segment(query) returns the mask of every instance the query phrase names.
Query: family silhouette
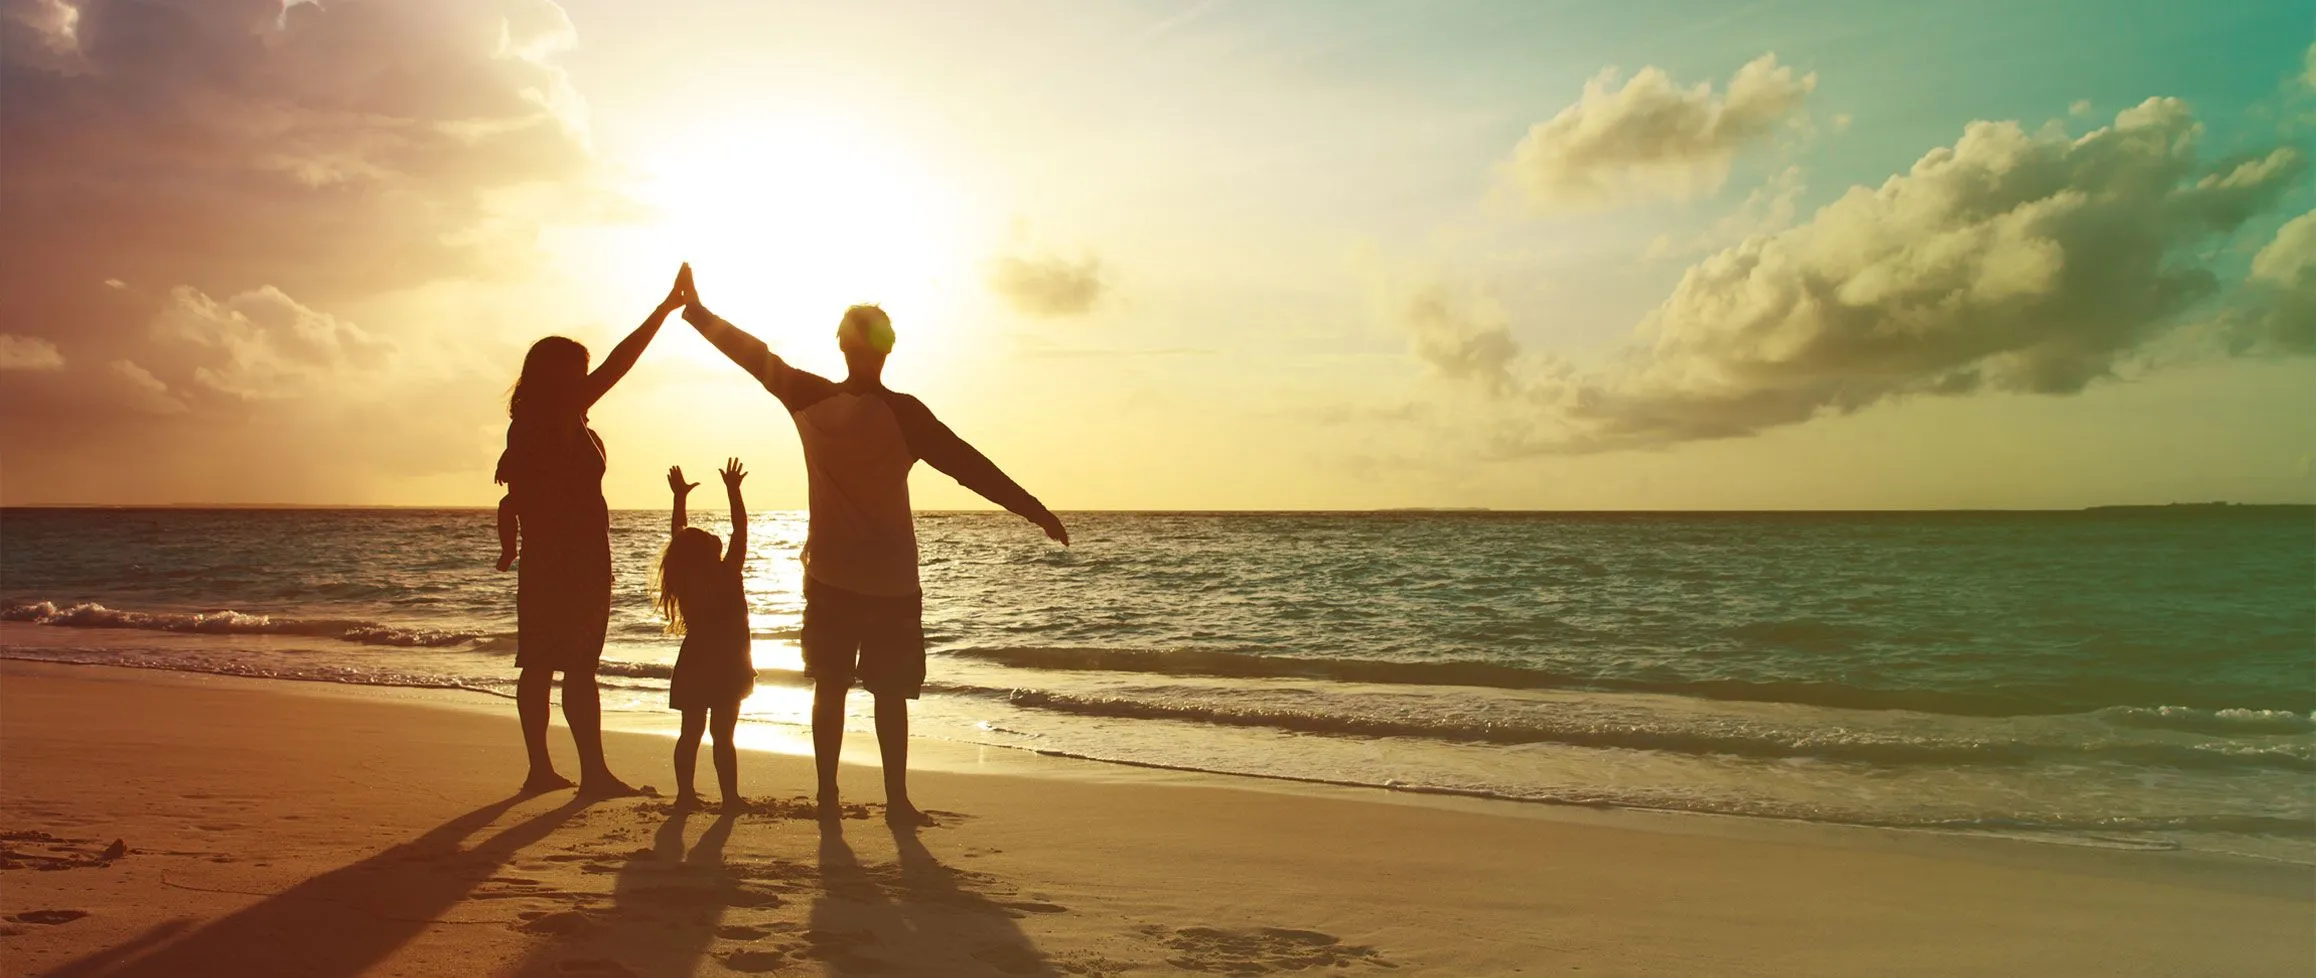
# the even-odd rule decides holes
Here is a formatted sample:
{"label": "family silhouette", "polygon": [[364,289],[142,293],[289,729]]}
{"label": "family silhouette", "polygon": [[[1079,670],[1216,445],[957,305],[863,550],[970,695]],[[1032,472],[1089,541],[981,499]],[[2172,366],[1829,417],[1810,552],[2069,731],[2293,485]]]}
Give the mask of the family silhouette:
{"label": "family silhouette", "polygon": [[[607,446],[587,424],[588,410],[627,374],[675,311],[725,356],[756,379],[788,412],[798,431],[810,491],[801,642],[806,675],[814,682],[812,725],[819,813],[836,818],[845,699],[856,682],[872,695],[890,821],[905,826],[931,823],[907,793],[908,701],[920,695],[926,672],[917,548],[907,478],[919,459],[1067,544],[1069,531],[1049,509],[940,421],[919,399],[884,387],[881,371],[897,340],[890,317],[874,304],[845,309],[834,334],[848,374],[836,382],[795,367],[704,305],[687,263],[658,307],[591,371],[585,346],[555,335],[533,343],[510,398],[507,441],[495,478],[508,489],[499,507],[500,567],[518,574],[518,710],[529,759],[526,794],[574,787],[553,766],[547,747],[549,697],[555,672],[563,675],[563,710],[580,754],[579,795],[596,799],[639,793],[611,773],[603,757],[597,678],[613,592],[609,516],[601,486],[608,462]],[[670,467],[671,536],[658,566],[657,607],[684,639],[671,682],[669,705],[684,717],[674,756],[678,806],[697,805],[693,771],[702,733],[713,734],[713,760],[725,803],[739,801],[732,730],[754,680],[743,583],[747,539],[741,463],[734,457],[721,472],[732,513],[732,539],[722,547],[712,533],[687,525],[687,484],[679,467]]]}

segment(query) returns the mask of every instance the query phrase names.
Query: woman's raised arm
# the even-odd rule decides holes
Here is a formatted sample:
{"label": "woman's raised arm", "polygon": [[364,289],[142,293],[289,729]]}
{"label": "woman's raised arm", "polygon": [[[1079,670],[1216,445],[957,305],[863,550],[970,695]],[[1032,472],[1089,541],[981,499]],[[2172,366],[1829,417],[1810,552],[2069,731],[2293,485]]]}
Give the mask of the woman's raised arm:
{"label": "woman's raised arm", "polygon": [[668,315],[689,302],[691,275],[687,262],[682,266],[668,295],[649,317],[609,352],[597,368],[588,375],[581,393],[582,410],[592,406],[632,368],[658,331]]}

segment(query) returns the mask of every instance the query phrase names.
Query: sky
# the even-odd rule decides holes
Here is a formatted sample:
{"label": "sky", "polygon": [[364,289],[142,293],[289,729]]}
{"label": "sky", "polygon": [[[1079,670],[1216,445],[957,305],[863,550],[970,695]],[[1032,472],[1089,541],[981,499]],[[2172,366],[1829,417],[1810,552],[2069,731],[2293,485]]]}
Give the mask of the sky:
{"label": "sky", "polygon": [[[489,505],[509,389],[528,343],[561,333],[602,354],[643,319],[689,260],[705,303],[803,368],[842,374],[832,331],[848,303],[881,302],[900,336],[887,375],[1055,509],[2047,509],[2172,501],[2316,502],[2316,21],[2304,0],[2177,3],[1132,2],[820,3],[584,0],[0,0],[0,504]],[[613,506],[664,507],[664,467],[748,460],[753,506],[802,507],[805,485],[793,427],[772,398],[674,320],[590,419],[608,443]],[[912,482],[920,509],[987,505],[923,466]]]}

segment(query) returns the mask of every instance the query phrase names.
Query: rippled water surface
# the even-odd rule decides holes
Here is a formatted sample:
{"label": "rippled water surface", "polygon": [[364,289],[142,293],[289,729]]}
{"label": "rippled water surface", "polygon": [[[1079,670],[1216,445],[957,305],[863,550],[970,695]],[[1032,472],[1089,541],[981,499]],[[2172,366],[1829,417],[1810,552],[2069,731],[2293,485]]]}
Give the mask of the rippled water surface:
{"label": "rippled water surface", "polygon": [[[1084,514],[1071,519],[1077,546],[1061,550],[1010,516],[920,516],[929,635],[937,651],[920,727],[937,736],[1139,763],[1518,798],[2020,833],[2083,844],[2149,847],[2189,845],[2316,861],[2316,515],[2308,508],[2157,513],[1654,515],[1378,514]],[[490,569],[495,542],[483,511],[9,511],[0,514],[0,610],[8,655],[363,682],[403,682],[504,692],[511,684],[513,578]],[[802,723],[804,696],[794,681],[802,523],[796,514],[758,514],[749,586],[763,685],[748,711],[762,722]],[[643,591],[664,532],[663,512],[615,514],[618,590],[607,666],[625,710],[658,710],[676,642],[660,634]]]}

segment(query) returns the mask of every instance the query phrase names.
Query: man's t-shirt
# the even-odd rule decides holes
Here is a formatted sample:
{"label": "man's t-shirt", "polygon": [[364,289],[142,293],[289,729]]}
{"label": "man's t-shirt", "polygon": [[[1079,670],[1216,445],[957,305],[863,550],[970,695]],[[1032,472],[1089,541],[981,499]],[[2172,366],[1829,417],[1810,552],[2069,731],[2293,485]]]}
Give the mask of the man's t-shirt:
{"label": "man's t-shirt", "polygon": [[808,474],[810,515],[807,540],[802,555],[808,577],[826,585],[870,595],[903,596],[919,594],[918,557],[908,485],[908,471],[919,458],[993,502],[1029,519],[1044,511],[1039,502],[941,422],[918,399],[877,386],[846,387],[772,357],[756,374],[789,411],[800,435]]}

